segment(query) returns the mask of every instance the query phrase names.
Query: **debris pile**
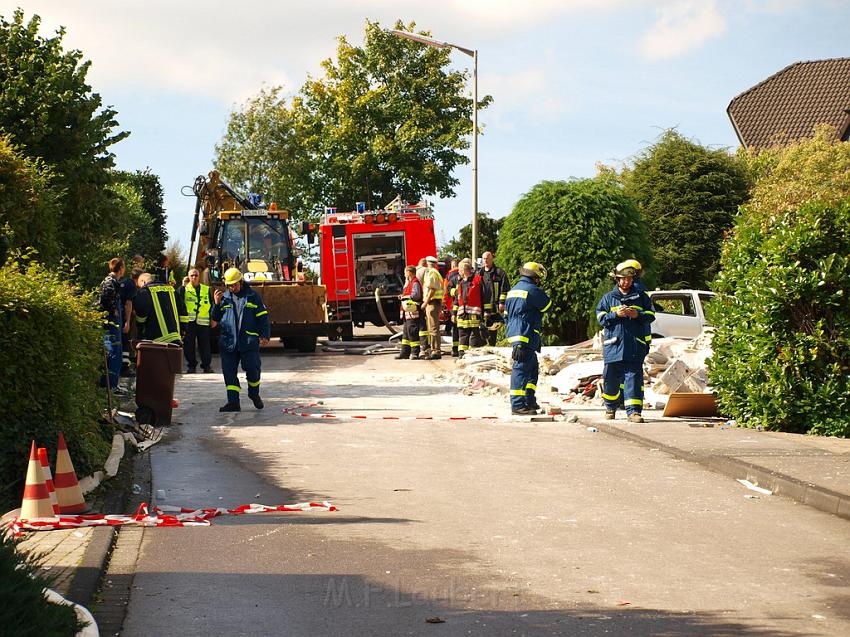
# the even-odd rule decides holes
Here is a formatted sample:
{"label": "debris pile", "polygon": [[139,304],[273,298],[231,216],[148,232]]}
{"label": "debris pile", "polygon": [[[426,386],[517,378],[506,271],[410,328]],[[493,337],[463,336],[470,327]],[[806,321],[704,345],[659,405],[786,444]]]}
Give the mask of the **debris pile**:
{"label": "debris pile", "polygon": [[[706,360],[712,355],[710,327],[694,339],[662,338],[654,340],[644,365],[645,400],[649,408],[663,409],[670,395],[676,393],[709,393]],[[539,355],[541,376],[551,376],[551,390],[574,404],[588,403],[601,405],[601,381],[603,369],[601,334],[592,339],[569,347],[544,347]],[[467,385],[463,393],[497,393],[497,385],[505,385],[512,368],[511,347],[482,347],[470,351],[462,358],[456,361],[457,370],[445,376],[444,381]]]}

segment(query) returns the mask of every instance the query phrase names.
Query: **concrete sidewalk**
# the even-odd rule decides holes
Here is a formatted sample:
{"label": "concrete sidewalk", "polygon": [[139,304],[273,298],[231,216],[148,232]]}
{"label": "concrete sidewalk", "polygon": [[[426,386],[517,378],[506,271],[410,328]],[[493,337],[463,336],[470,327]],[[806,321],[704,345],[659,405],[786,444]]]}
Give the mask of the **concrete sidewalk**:
{"label": "concrete sidewalk", "polygon": [[666,452],[736,479],[745,479],[774,493],[843,518],[850,519],[850,440],[762,431],[726,426],[723,419],[663,418],[659,412],[644,411],[644,424],[627,423],[624,413],[614,421],[604,420],[602,408],[589,412],[575,411],[580,418],[608,434],[628,439],[638,444]]}
{"label": "concrete sidewalk", "polygon": [[[604,419],[604,407],[585,403],[575,404],[548,390],[547,377],[541,377],[538,401],[544,408],[551,405],[561,408],[565,416],[575,415],[583,425],[595,427],[601,432],[627,439],[637,444],[671,454],[736,479],[743,479],[800,503],[846,519],[850,519],[850,439],[833,438],[763,431],[726,425],[726,420],[721,418],[695,418],[663,417],[661,410],[643,410],[645,424],[628,423],[622,410],[614,421]],[[491,376],[457,368],[458,364],[449,362],[441,365],[444,369],[465,372],[467,378],[496,388],[506,396],[509,388],[508,375]]]}

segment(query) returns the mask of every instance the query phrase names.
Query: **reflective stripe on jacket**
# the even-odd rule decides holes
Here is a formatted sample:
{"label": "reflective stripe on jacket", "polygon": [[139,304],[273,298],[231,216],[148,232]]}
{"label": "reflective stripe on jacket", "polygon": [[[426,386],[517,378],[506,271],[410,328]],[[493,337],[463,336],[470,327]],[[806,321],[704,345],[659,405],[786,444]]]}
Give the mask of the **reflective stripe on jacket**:
{"label": "reflective stripe on jacket", "polygon": [[484,310],[490,312],[498,312],[498,306],[505,303],[510,286],[510,283],[506,272],[501,268],[495,265],[491,270],[481,267],[478,271],[482,278],[482,288],[484,291]]}
{"label": "reflective stripe on jacket", "polygon": [[482,313],[482,280],[480,275],[476,274],[466,278],[461,277],[457,284],[452,312],[457,315],[461,315],[468,314],[480,316]]}
{"label": "reflective stripe on jacket", "polygon": [[551,301],[548,295],[539,287],[535,284],[531,277],[522,276],[519,281],[506,295],[506,332],[507,340],[513,345],[527,345],[535,351],[540,351],[541,345],[542,315],[551,307]]}
{"label": "reflective stripe on jacket", "polygon": [[238,293],[226,291],[219,305],[214,305],[211,311],[211,319],[219,322],[219,345],[221,350],[226,352],[258,350],[260,338],[270,339],[270,325],[268,312],[260,296],[252,289],[248,283],[243,281]]}
{"label": "reflective stripe on jacket", "polygon": [[[603,328],[603,362],[635,362],[642,361],[648,352],[649,346],[647,325],[656,319],[650,298],[642,289],[633,287],[624,295],[616,286],[601,299],[596,309],[597,320]],[[619,308],[625,306],[637,310],[638,314],[637,318],[619,317],[616,313]]]}
{"label": "reflective stripe on jacket", "polygon": [[432,291],[429,297],[429,302],[437,300],[443,301],[443,280],[438,270],[434,268],[428,268],[424,274],[423,285],[424,288],[423,293],[424,296],[429,288]]}
{"label": "reflective stripe on jacket", "polygon": [[188,318],[183,300],[176,296],[173,286],[165,284],[152,282],[142,288],[134,301],[134,306],[139,333],[143,339],[166,343],[180,342],[180,324],[188,322]]}
{"label": "reflective stripe on jacket", "polygon": [[195,321],[197,325],[208,326],[210,323],[210,312],[213,302],[210,287],[204,284],[200,284],[198,289],[191,285],[181,288],[180,292],[183,297],[189,318],[189,321]]}
{"label": "reflective stripe on jacket", "polygon": [[403,319],[415,319],[419,317],[419,308],[423,298],[421,285],[418,279],[414,277],[406,284],[402,294],[400,311]]}

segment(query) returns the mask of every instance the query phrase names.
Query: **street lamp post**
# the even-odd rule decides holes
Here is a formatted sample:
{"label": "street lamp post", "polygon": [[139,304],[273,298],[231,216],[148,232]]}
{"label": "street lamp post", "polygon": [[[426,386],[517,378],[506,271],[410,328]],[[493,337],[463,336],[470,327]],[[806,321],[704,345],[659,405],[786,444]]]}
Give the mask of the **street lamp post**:
{"label": "street lamp post", "polygon": [[446,42],[420,35],[400,30],[386,30],[390,34],[418,42],[425,45],[440,49],[453,48],[471,57],[473,61],[473,69],[472,73],[473,81],[472,146],[472,219],[471,226],[472,234],[471,257],[474,265],[476,261],[478,245],[477,221],[478,203],[478,156],[477,93],[478,61],[477,51]]}

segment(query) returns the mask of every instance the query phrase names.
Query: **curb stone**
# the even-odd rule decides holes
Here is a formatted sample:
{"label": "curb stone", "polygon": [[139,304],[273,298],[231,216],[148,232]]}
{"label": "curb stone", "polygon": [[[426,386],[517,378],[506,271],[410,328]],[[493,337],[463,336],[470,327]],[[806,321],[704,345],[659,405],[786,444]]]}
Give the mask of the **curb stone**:
{"label": "curb stone", "polygon": [[743,478],[770,490],[776,495],[780,495],[797,502],[836,516],[850,520],[850,496],[768,469],[746,461],[727,456],[715,456],[686,451],[655,441],[606,423],[593,421],[593,425],[601,432],[628,440],[643,446],[660,450],[681,459],[696,463],[712,471],[737,479]]}

